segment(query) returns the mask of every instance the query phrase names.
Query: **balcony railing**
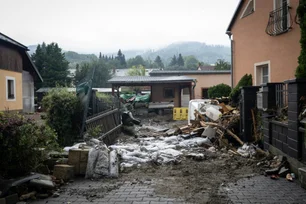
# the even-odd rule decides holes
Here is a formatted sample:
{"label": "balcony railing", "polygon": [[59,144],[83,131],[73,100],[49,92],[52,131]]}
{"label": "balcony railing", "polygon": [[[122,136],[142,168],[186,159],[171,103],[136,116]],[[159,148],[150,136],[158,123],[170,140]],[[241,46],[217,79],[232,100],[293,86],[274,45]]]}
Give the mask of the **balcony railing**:
{"label": "balcony railing", "polygon": [[266,33],[271,36],[274,36],[282,34],[288,32],[291,28],[292,30],[292,19],[290,11],[291,7],[286,3],[287,4],[283,4],[283,6],[269,13],[269,20],[268,24],[266,28]]}

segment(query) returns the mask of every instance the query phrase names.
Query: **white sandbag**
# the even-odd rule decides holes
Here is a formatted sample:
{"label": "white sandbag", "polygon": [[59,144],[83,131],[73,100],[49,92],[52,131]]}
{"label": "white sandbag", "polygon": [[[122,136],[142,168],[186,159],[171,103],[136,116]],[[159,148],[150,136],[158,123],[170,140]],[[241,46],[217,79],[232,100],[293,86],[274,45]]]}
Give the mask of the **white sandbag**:
{"label": "white sandbag", "polygon": [[85,178],[90,179],[88,178],[93,178],[94,174],[94,172],[96,161],[98,157],[99,150],[95,149],[96,148],[91,148],[88,155],[88,159],[86,171]]}
{"label": "white sandbag", "polygon": [[91,148],[89,152],[87,166],[85,178],[100,178],[104,176],[108,176],[109,174],[109,150],[105,144],[101,144],[99,145],[98,145],[93,148]]}
{"label": "white sandbag", "polygon": [[118,177],[119,175],[119,163],[117,154],[116,150],[112,150],[109,154],[109,160],[110,164],[109,165],[109,176],[112,177]]}
{"label": "white sandbag", "polygon": [[175,144],[179,143],[179,137],[177,136],[170,136],[172,137],[168,137],[164,139],[164,142],[168,143]]}
{"label": "white sandbag", "polygon": [[133,156],[129,156],[125,154],[124,154],[120,156],[122,157],[122,159],[127,162],[134,162],[141,163],[145,163],[149,161],[149,158],[141,158]]}
{"label": "white sandbag", "polygon": [[104,176],[108,176],[109,174],[109,152],[104,150],[100,150],[98,156],[94,171],[94,178],[100,178]]}
{"label": "white sandbag", "polygon": [[179,150],[169,149],[163,149],[165,150],[160,150],[159,153],[164,156],[172,158],[174,157],[178,157],[178,156],[182,155],[182,152],[178,151]]}
{"label": "white sandbag", "polygon": [[127,152],[126,155],[129,156],[133,156],[141,158],[147,158],[148,157],[148,153],[138,151],[135,151],[131,152]]}
{"label": "white sandbag", "polygon": [[180,147],[186,147],[195,146],[199,146],[203,144],[207,144],[212,145],[211,141],[208,138],[196,137],[194,138],[193,138],[186,140],[181,141],[179,144]]}
{"label": "white sandbag", "polygon": [[133,151],[139,147],[139,145],[135,144],[132,144],[128,145],[112,145],[108,147],[112,150],[115,149],[124,149],[128,151]]}

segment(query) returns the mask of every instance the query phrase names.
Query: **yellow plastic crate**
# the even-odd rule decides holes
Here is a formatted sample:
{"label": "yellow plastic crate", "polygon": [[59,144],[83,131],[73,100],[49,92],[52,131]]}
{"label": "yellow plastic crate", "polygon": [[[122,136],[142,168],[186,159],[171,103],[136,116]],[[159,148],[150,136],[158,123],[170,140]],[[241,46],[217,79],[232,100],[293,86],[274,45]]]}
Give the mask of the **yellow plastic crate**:
{"label": "yellow plastic crate", "polygon": [[187,107],[185,108],[173,108],[173,120],[187,120],[188,118],[188,109]]}

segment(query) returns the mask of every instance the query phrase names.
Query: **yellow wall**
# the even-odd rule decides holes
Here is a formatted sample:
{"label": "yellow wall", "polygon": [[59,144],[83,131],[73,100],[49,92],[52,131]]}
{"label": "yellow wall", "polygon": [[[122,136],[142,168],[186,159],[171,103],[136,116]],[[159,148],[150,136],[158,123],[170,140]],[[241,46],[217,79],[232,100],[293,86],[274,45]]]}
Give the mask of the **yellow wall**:
{"label": "yellow wall", "polygon": [[[22,110],[23,108],[22,88],[22,73],[9,71],[0,69],[0,111],[7,110],[5,109],[12,110]],[[16,100],[14,101],[7,101],[6,96],[6,77],[13,77],[15,78],[16,90]]]}

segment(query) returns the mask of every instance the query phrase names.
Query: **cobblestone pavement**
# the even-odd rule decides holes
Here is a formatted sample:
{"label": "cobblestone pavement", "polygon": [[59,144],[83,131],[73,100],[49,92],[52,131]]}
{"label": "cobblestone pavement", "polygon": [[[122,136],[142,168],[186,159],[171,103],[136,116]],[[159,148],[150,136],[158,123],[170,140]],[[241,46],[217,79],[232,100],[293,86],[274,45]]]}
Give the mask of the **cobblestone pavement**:
{"label": "cobblestone pavement", "polygon": [[[38,200],[31,202],[33,204],[70,204],[87,204],[85,203],[94,204],[170,204],[174,203],[181,204],[186,203],[183,199],[177,198],[171,198],[163,196],[159,196],[154,193],[154,188],[151,182],[145,182],[142,184],[133,184],[133,182],[125,182],[122,184],[118,184],[119,188],[110,191],[103,196],[99,196],[99,194],[97,198],[91,198],[87,199],[85,195],[72,194],[67,192],[63,193],[57,198],[50,198]],[[71,184],[68,188],[74,188],[86,190],[94,189],[98,189],[105,184],[103,184],[103,180],[97,181],[84,180],[82,181],[77,181]]]}
{"label": "cobblestone pavement", "polygon": [[235,183],[231,183],[221,188],[221,194],[227,194],[230,201],[234,203],[268,203],[289,204],[287,203],[301,204],[306,203],[306,190],[300,187],[300,185],[296,182],[289,182],[284,178],[280,178],[277,180],[273,180],[268,177],[262,176],[254,176],[256,177],[246,178],[239,180]]}
{"label": "cobblestone pavement", "polygon": [[[91,204],[144,204],[168,204],[175,203],[179,204],[186,203],[182,198],[173,198],[156,194],[154,188],[155,183],[153,181],[137,182],[132,182],[128,181],[122,182],[116,182],[114,179],[113,182],[97,181],[93,181],[81,179],[64,187],[68,189],[68,190],[61,193],[59,197],[55,198],[48,198],[34,201],[30,203],[37,204]],[[300,185],[296,182],[289,182],[282,178],[277,180],[273,180],[268,177],[261,176],[239,179],[236,183],[230,183],[220,187],[219,192],[220,199],[219,203],[264,203],[268,203],[289,204],[287,203],[301,204],[306,203],[306,190],[300,187]],[[105,192],[99,195],[99,190],[106,186],[113,186],[117,186],[109,189]],[[206,203],[205,199],[205,195],[203,195],[203,200],[196,202],[199,203]],[[78,189],[75,191],[69,191],[69,189]],[[95,192],[92,195],[91,191]]]}

